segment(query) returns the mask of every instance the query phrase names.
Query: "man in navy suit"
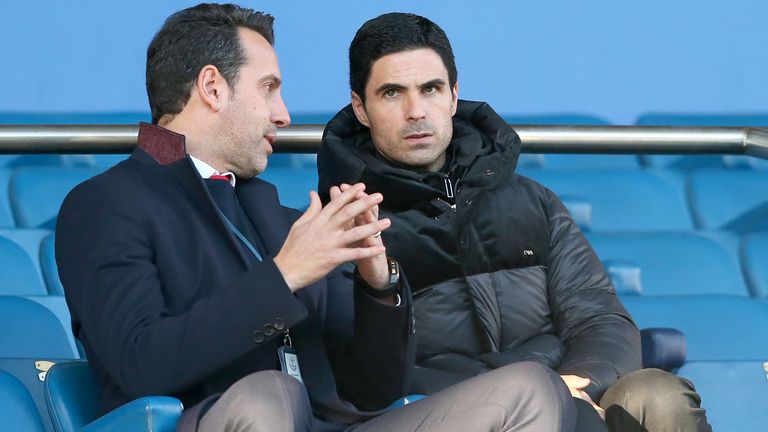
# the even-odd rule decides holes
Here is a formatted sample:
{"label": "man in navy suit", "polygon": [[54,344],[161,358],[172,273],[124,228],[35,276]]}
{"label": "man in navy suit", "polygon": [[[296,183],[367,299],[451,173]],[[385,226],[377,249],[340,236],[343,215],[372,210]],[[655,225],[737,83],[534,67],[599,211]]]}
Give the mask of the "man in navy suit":
{"label": "man in navy suit", "polygon": [[[414,360],[414,329],[410,292],[395,261],[387,258],[380,234],[391,222],[376,216],[382,194],[367,194],[363,184],[334,186],[330,190],[331,201],[323,208],[315,191],[305,214],[280,206],[274,186],[255,178],[265,169],[278,130],[291,122],[280,94],[281,77],[273,47],[272,16],[231,5],[204,4],[173,14],[153,39],[147,54],[147,87],[153,123],[140,125],[138,145],[130,158],[73,189],[62,206],[57,223],[56,256],[76,335],[82,343],[100,389],[104,413],[142,395],[171,395],[180,398],[186,407],[179,430],[341,430],[353,425],[354,430],[461,430],[569,431],[572,406],[568,392],[557,376],[534,364],[514,365],[395,411],[385,408],[406,393]],[[346,262],[356,262],[353,288],[334,269]],[[517,382],[516,386],[499,387],[494,382]]]}

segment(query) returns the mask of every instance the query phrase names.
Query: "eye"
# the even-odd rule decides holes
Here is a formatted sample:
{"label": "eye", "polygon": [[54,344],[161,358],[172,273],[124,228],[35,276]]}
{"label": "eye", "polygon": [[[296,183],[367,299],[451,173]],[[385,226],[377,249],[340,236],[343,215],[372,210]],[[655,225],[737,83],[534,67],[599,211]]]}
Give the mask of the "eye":
{"label": "eye", "polygon": [[390,89],[384,92],[384,96],[388,98],[392,98],[396,96],[397,96],[398,92],[396,89]]}
{"label": "eye", "polygon": [[432,94],[437,92],[437,87],[435,86],[428,86],[424,88],[423,91],[426,94]]}

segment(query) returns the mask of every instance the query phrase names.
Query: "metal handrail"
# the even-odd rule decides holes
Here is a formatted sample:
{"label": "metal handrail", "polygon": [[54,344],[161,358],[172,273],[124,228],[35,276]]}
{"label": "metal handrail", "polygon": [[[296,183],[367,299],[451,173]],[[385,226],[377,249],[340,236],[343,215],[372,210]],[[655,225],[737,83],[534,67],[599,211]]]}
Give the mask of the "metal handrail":
{"label": "metal handrail", "polygon": [[[768,159],[768,129],[744,127],[680,127],[658,126],[565,126],[543,125],[513,125],[521,139],[523,153],[586,153],[619,154],[742,154]],[[137,142],[138,125],[0,125],[0,154],[41,153],[75,154],[130,153]],[[279,131],[274,148],[275,152],[290,153],[313,153],[317,151],[324,125],[310,124],[306,125],[292,125]]]}

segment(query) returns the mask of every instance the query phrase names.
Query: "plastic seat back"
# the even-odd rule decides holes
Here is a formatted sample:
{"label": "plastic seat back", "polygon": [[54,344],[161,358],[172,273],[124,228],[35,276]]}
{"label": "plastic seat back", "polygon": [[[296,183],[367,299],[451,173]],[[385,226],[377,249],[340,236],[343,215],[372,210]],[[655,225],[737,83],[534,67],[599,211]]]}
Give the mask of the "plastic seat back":
{"label": "plastic seat back", "polygon": [[634,231],[685,230],[693,228],[687,205],[684,198],[682,182],[676,184],[675,177],[641,170],[537,170],[523,172],[528,176],[548,187],[560,197],[579,197],[591,204],[591,230],[596,231]]}
{"label": "plastic seat back", "polygon": [[58,318],[44,306],[28,299],[12,296],[0,296],[0,350],[0,357],[22,357],[26,358],[37,357],[66,358],[77,358],[77,354],[73,351],[64,328]]}
{"label": "plastic seat back", "polygon": [[3,430],[14,431],[37,432],[43,432],[45,429],[39,413],[34,401],[24,385],[12,375],[0,369],[0,424]]}
{"label": "plastic seat back", "polygon": [[688,362],[678,371],[678,375],[689,379],[695,384],[697,392],[701,395],[702,407],[707,410],[707,417],[713,431],[758,431],[765,430],[768,423],[768,380],[766,380],[766,364],[760,360],[750,362]]}
{"label": "plastic seat back", "polygon": [[0,236],[0,275],[0,295],[46,295],[48,292],[41,278],[38,268],[24,249],[18,244],[5,236]]}
{"label": "plastic seat back", "polygon": [[591,233],[587,236],[592,246],[613,278],[617,289],[622,294],[634,294],[660,296],[714,294],[721,294],[745,297],[750,294],[742,276],[736,251],[726,247],[728,236],[722,234],[723,241],[718,241],[718,236],[695,232],[659,232],[655,233]]}
{"label": "plastic seat back", "polygon": [[718,229],[730,231],[742,235],[752,233],[768,231],[768,171],[703,170],[691,174],[689,185],[689,193],[691,206],[697,226],[701,229]]}
{"label": "plastic seat back", "polygon": [[100,417],[99,398],[99,391],[86,361],[57,363],[50,369],[45,384],[45,399],[54,427],[58,432],[97,431],[126,432],[130,431],[171,432],[175,430],[183,408],[181,402],[176,399],[168,397],[144,397],[128,403]]}
{"label": "plastic seat back", "polygon": [[10,200],[17,226],[24,228],[37,228],[54,229],[57,215],[64,199],[71,189],[80,183],[102,172],[104,168],[78,167],[24,167],[16,170],[11,179],[10,188]]}
{"label": "plastic seat back", "polygon": [[764,297],[768,296],[768,233],[750,235],[744,238],[741,249],[741,258],[747,280],[751,290],[756,296]]}

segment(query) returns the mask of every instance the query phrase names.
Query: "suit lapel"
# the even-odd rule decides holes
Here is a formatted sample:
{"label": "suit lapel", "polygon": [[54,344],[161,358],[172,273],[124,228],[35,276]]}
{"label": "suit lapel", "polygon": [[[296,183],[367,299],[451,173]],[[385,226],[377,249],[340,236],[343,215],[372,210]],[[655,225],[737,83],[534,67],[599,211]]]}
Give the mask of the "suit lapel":
{"label": "suit lapel", "polygon": [[291,225],[284,211],[279,202],[274,186],[257,178],[244,180],[238,179],[236,191],[239,202],[264,244],[267,256],[274,257],[279,252],[290,229]]}
{"label": "suit lapel", "polygon": [[214,229],[219,231],[226,242],[247,268],[250,264],[251,260],[246,250],[242,246],[239,239],[231,231],[223,219],[205,184],[195,168],[188,156],[165,167],[171,172],[174,179],[190,200],[198,206],[201,214],[210,224]]}

